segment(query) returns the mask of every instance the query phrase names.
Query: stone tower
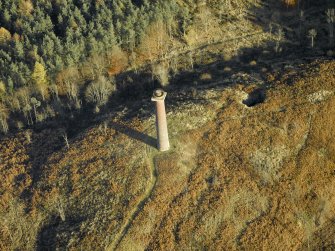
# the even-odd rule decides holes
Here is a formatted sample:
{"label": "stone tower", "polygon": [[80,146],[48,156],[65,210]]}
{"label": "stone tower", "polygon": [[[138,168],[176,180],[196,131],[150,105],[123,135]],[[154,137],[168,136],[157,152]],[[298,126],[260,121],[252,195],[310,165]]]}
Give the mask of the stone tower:
{"label": "stone tower", "polygon": [[163,91],[165,90],[160,89],[156,89],[153,93],[153,95],[151,99],[152,101],[156,102],[156,120],[157,140],[157,146],[159,151],[165,151],[169,150],[170,146],[169,141],[167,123],[165,107],[165,100],[167,93]]}

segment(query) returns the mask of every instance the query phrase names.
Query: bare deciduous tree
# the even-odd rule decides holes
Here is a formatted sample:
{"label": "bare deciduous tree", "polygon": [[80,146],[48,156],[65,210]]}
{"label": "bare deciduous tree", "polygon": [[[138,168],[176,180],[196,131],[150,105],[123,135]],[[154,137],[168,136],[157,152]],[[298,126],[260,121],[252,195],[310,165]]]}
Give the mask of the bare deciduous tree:
{"label": "bare deciduous tree", "polygon": [[21,106],[17,93],[13,94],[15,95],[10,95],[6,97],[6,100],[5,100],[8,107],[11,111],[21,111]]}
{"label": "bare deciduous tree", "polygon": [[8,121],[9,112],[8,110],[4,105],[0,104],[0,124],[1,128],[0,128],[2,132],[6,134],[7,133],[9,129],[7,119]]}
{"label": "bare deciduous tree", "polygon": [[277,35],[275,39],[276,44],[275,45],[275,49],[276,53],[282,52],[280,51],[282,50],[281,45],[282,41],[285,39],[285,35],[284,31],[282,27],[279,27],[278,30]]}
{"label": "bare deciduous tree", "polygon": [[19,102],[20,100],[20,106],[24,115],[24,116],[27,120],[28,125],[32,125],[33,124],[32,113],[31,115],[32,111],[31,100],[30,101],[31,94],[30,90],[27,88],[21,88],[16,92]]}
{"label": "bare deciduous tree", "polygon": [[302,40],[303,36],[303,30],[302,32],[303,23],[304,23],[306,19],[305,18],[305,14],[303,10],[300,10],[299,15],[299,37],[300,41]]}
{"label": "bare deciduous tree", "polygon": [[65,142],[67,149],[71,148],[70,147],[69,145],[67,133],[64,131],[62,134],[62,136]]}
{"label": "bare deciduous tree", "polygon": [[168,63],[164,62],[161,62],[161,63],[154,65],[152,65],[152,76],[158,80],[162,86],[165,86],[169,84],[169,67]]}
{"label": "bare deciduous tree", "polygon": [[311,47],[314,48],[314,47],[315,42],[314,44],[315,39],[316,35],[317,37],[317,33],[316,29],[313,29],[309,30],[308,36],[311,38]]}
{"label": "bare deciduous tree", "polygon": [[41,102],[34,97],[33,96],[30,100],[31,105],[32,104],[34,112],[35,118],[37,121],[37,108],[41,106]]}
{"label": "bare deciduous tree", "polygon": [[80,108],[80,102],[78,96],[79,92],[79,89],[76,83],[70,80],[67,80],[63,83],[65,84],[65,88],[66,94],[68,98],[74,107],[78,109]]}
{"label": "bare deciduous tree", "polygon": [[178,67],[179,61],[177,56],[175,56],[171,58],[169,63],[171,71],[174,77],[178,72]]}
{"label": "bare deciduous tree", "polygon": [[104,135],[107,135],[108,123],[105,121],[103,124]]}
{"label": "bare deciduous tree", "polygon": [[85,94],[86,101],[95,104],[97,112],[98,112],[101,106],[106,104],[110,95],[116,90],[116,87],[113,81],[109,81],[104,77],[100,77],[95,81],[91,82],[87,88]]}
{"label": "bare deciduous tree", "polygon": [[59,97],[58,86],[54,84],[49,86],[49,90],[52,96],[57,100],[59,100]]}
{"label": "bare deciduous tree", "polygon": [[139,47],[139,56],[144,60],[150,60],[151,64],[155,60],[165,58],[169,52],[171,48],[172,44],[171,38],[169,37],[166,25],[163,21],[159,20],[159,21],[152,23],[147,29],[146,34],[143,39]]}
{"label": "bare deciduous tree", "polygon": [[226,13],[229,13],[232,9],[232,0],[219,0],[218,4],[219,16],[219,20],[222,21],[223,17]]}
{"label": "bare deciduous tree", "polygon": [[333,7],[332,9],[328,9],[326,12],[328,25],[329,25],[329,40],[330,46],[333,42],[334,34],[334,30],[335,14],[335,10]]}
{"label": "bare deciduous tree", "polygon": [[60,96],[61,95],[66,95],[69,101],[70,101],[70,105],[78,109],[81,107],[79,96],[78,98],[79,90],[78,84],[82,83],[80,78],[78,69],[74,67],[72,67],[63,71],[58,74],[56,79],[57,85],[60,88],[57,88],[57,96],[59,91]]}
{"label": "bare deciduous tree", "polygon": [[93,73],[93,75],[92,73],[93,79],[95,79],[103,74],[105,70],[106,62],[104,57],[99,55],[94,55],[88,59],[88,61],[90,69],[92,69]]}
{"label": "bare deciduous tree", "polygon": [[210,8],[203,6],[199,11],[198,15],[197,16],[199,22],[201,23],[206,35],[207,41],[209,38],[209,29],[212,24],[213,20],[212,12],[211,12]]}
{"label": "bare deciduous tree", "polygon": [[4,83],[5,82],[0,81],[0,99],[2,99],[6,94],[6,87]]}
{"label": "bare deciduous tree", "polygon": [[57,199],[56,206],[57,210],[62,221],[64,222],[66,219],[64,204],[64,199],[60,197]]}
{"label": "bare deciduous tree", "polygon": [[191,67],[191,70],[193,70],[194,66],[194,52],[192,51],[190,51],[187,55],[190,67]]}

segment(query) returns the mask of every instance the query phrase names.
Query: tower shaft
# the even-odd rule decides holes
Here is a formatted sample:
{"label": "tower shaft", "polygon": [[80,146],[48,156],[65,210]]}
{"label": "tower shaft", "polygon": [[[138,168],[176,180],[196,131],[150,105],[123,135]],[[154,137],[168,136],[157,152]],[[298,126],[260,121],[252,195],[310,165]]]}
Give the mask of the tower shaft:
{"label": "tower shaft", "polygon": [[153,96],[151,100],[155,102],[156,102],[156,121],[157,141],[157,146],[160,151],[165,151],[169,150],[170,146],[169,142],[168,131],[166,115],[165,106],[165,98],[167,93],[160,89],[156,90],[155,89]]}

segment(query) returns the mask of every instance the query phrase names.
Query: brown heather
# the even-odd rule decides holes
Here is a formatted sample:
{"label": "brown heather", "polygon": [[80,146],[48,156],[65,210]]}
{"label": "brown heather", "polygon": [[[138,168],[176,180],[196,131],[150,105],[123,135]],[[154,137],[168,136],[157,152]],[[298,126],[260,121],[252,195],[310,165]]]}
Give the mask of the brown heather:
{"label": "brown heather", "polygon": [[[27,250],[50,247],[74,250],[103,250],[117,239],[117,250],[232,250],[240,249],[257,250],[274,250],[280,247],[287,250],[312,249],[332,245],[334,228],[331,222],[335,215],[334,173],[335,167],[335,103],[334,94],[335,80],[335,62],[323,62],[306,65],[307,76],[295,79],[294,85],[287,85],[286,80],[291,77],[292,72],[282,77],[273,88],[269,89],[264,103],[248,108],[241,102],[246,92],[251,92],[256,86],[237,86],[207,93],[215,96],[212,104],[194,105],[191,112],[180,108],[168,116],[172,135],[172,150],[162,155],[143,143],[113,129],[109,119],[106,133],[93,126],[69,141],[70,149],[66,148],[58,130],[45,130],[41,132],[19,133],[1,140],[0,149],[0,173],[1,177],[0,194],[0,241],[2,250],[20,249]],[[179,125],[175,116],[187,115],[190,124],[203,116],[203,109],[213,111],[216,115],[204,124],[196,123],[194,129],[186,129],[185,124]],[[152,135],[153,121],[136,119],[125,123],[115,117],[114,122],[139,131],[147,130]],[[269,72],[268,79],[276,79]],[[151,176],[154,169],[158,177]]]}

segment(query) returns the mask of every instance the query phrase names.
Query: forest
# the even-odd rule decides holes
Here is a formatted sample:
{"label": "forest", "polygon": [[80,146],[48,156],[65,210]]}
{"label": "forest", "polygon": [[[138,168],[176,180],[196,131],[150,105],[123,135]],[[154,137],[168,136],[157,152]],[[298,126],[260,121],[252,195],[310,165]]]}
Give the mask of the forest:
{"label": "forest", "polygon": [[[19,129],[57,116],[68,117],[69,112],[77,111],[87,104],[92,105],[94,112],[99,112],[101,107],[106,104],[119,85],[114,79],[118,74],[130,70],[137,71],[145,65],[150,65],[151,71],[163,86],[167,84],[170,71],[178,72],[178,62],[171,62],[171,56],[176,51],[186,48],[190,50],[197,45],[208,44],[217,40],[216,35],[223,36],[220,26],[243,18],[251,6],[264,4],[260,1],[245,0],[241,1],[213,0],[207,1],[177,1],[124,0],[106,1],[102,0],[88,1],[68,0],[64,1],[54,0],[35,1],[31,0],[3,0],[0,4],[0,129],[5,134],[11,129]],[[282,4],[288,8],[301,4],[300,1],[285,0]],[[329,19],[333,29],[334,12],[329,12]],[[166,62],[157,66],[160,61]],[[193,65],[191,54],[190,64]]]}
{"label": "forest", "polygon": [[157,52],[145,47],[151,44],[144,44],[147,36],[154,31],[149,25],[164,25],[170,37],[176,36],[183,31],[190,20],[185,9],[181,8],[175,1],[164,1],[150,2],[146,0],[134,2],[130,0],[105,1],[101,0],[93,1],[54,1],[6,0],[0,2],[0,73],[1,125],[3,133],[8,130],[7,119],[11,113],[15,116],[25,118],[21,123],[30,125],[47,117],[51,107],[47,112],[46,104],[52,99],[58,99],[63,95],[71,109],[80,107],[79,93],[83,90],[80,87],[96,79],[101,90],[96,93],[96,88],[92,87],[86,93],[87,100],[100,104],[106,102],[106,96],[115,89],[111,77],[124,69],[129,63],[138,64],[136,57],[148,57],[148,53],[153,54]]}

